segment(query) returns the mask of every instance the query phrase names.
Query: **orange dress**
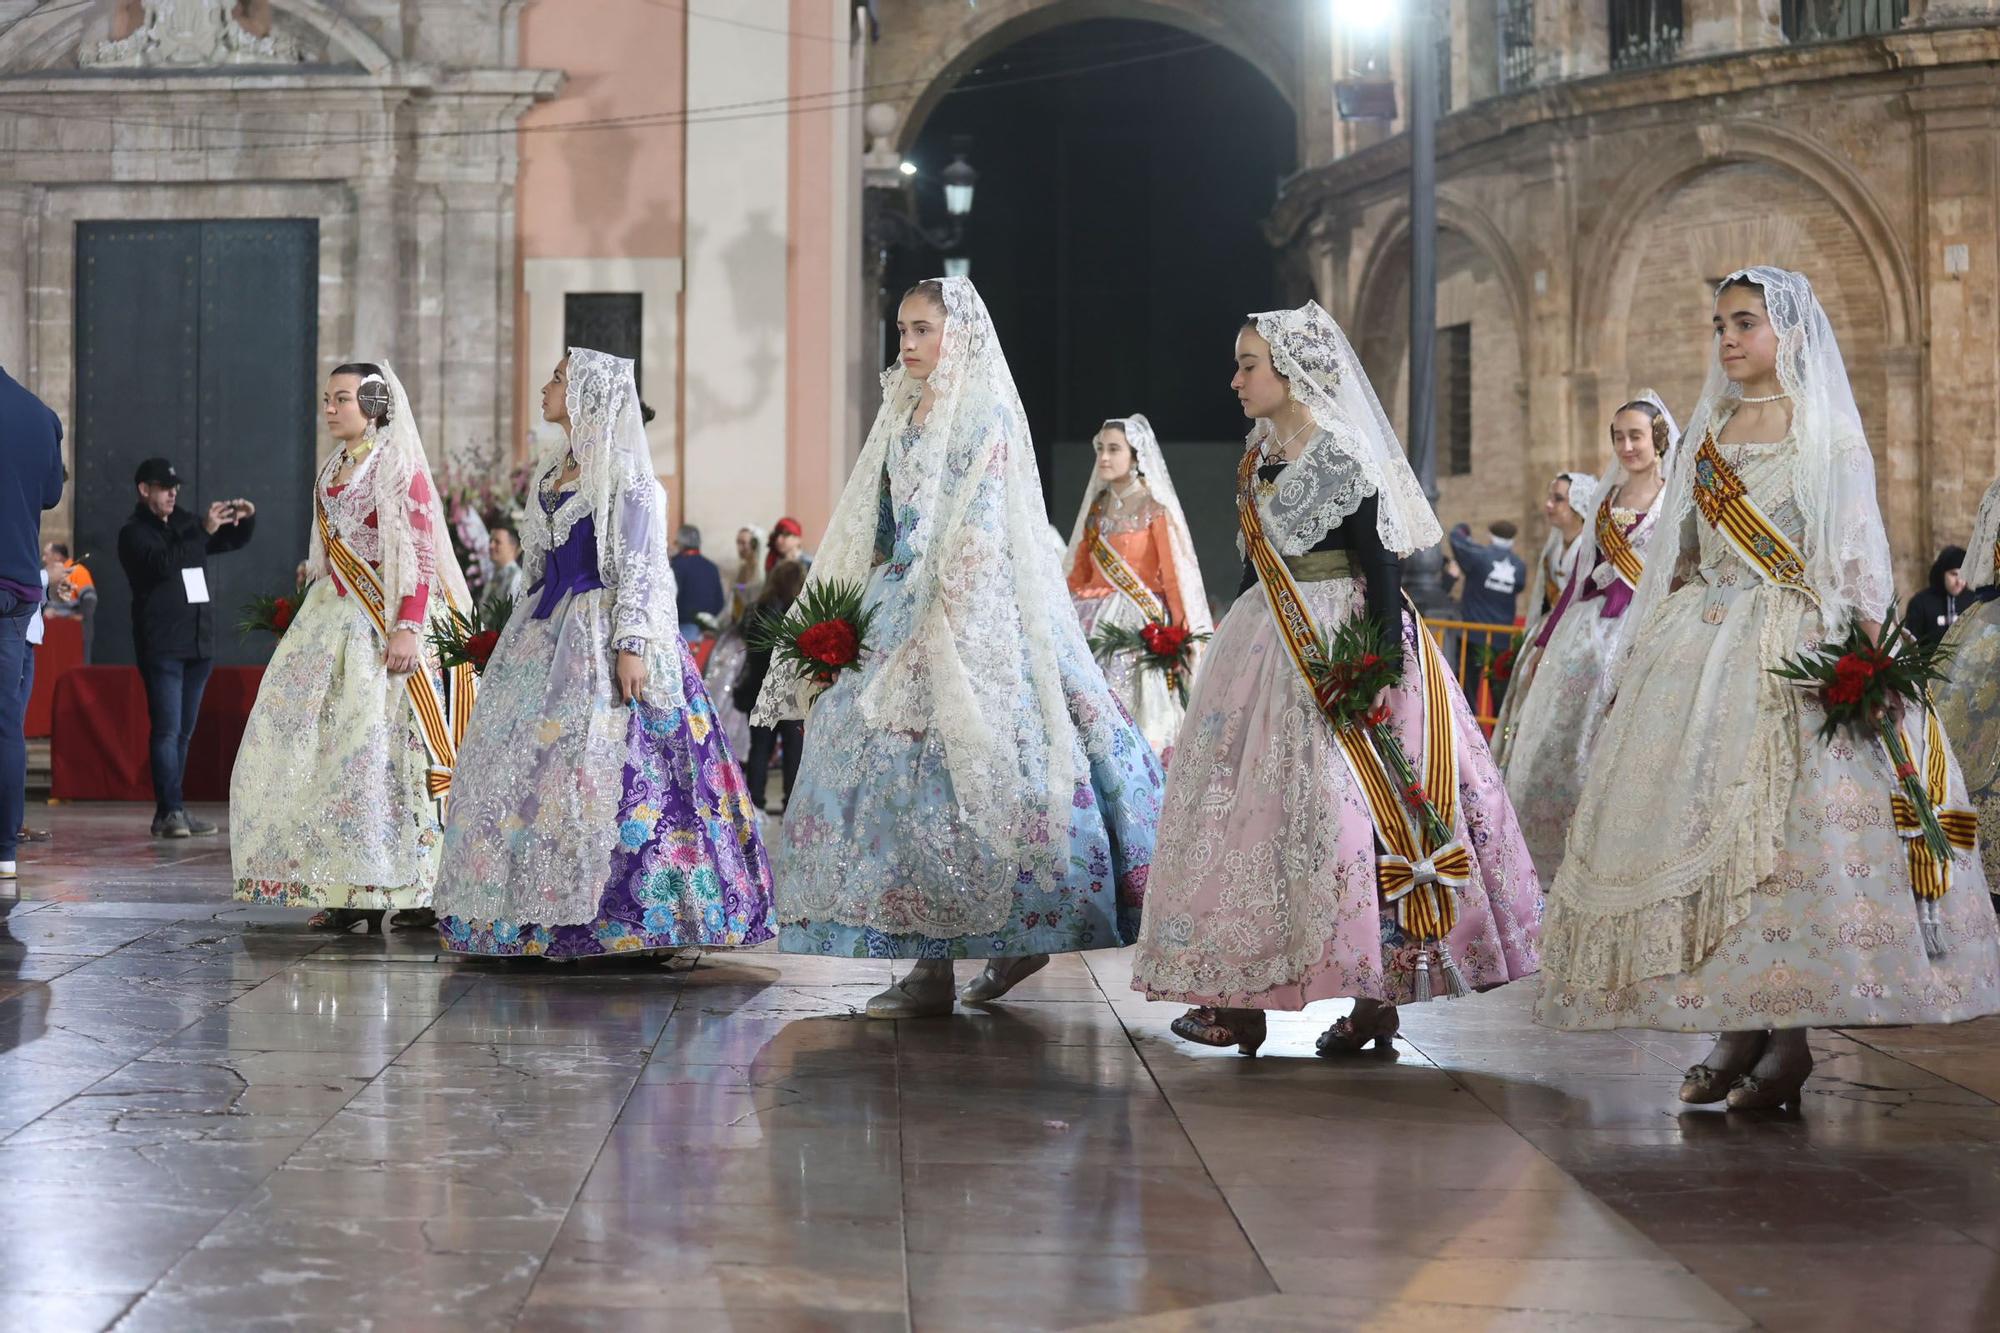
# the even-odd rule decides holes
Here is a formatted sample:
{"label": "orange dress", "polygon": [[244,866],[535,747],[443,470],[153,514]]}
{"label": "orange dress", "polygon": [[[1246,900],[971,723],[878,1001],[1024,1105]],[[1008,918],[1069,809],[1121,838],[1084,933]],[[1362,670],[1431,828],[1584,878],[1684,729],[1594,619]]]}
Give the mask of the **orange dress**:
{"label": "orange dress", "polygon": [[[1118,507],[1108,492],[1101,492],[1092,505],[1085,527],[1094,526],[1140,580],[1166,608],[1174,624],[1187,624],[1182,595],[1171,553],[1171,521],[1166,508],[1144,493]],[[1170,757],[1183,712],[1182,705],[1157,672],[1142,672],[1129,654],[1099,659],[1109,685],[1164,762]],[[1106,623],[1137,629],[1144,621],[1134,604],[1108,582],[1085,541],[1079,544],[1068,575],[1068,587],[1086,638]]]}

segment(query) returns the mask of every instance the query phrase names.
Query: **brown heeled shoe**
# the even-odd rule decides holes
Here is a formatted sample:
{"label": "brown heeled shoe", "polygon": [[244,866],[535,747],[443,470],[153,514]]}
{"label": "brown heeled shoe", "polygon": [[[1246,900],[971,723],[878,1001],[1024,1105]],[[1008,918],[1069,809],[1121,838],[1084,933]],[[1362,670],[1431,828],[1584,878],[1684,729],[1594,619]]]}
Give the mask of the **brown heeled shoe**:
{"label": "brown heeled shoe", "polygon": [[1687,1069],[1678,1097],[1684,1104],[1705,1105],[1724,1101],[1730,1094],[1732,1086],[1741,1080],[1760,1060],[1768,1043],[1768,1034],[1756,1033],[1754,1041],[1747,1043],[1742,1056],[1735,1060],[1714,1064],[1708,1063],[1722,1047],[1720,1040],[1707,1058]]}
{"label": "brown heeled shoe", "polygon": [[1315,1049],[1320,1058],[1330,1058],[1359,1054],[1372,1043],[1378,1051],[1393,1051],[1393,1040],[1400,1032],[1399,1012],[1395,1005],[1384,1004],[1376,1008],[1370,1018],[1359,1024],[1355,1023],[1351,1014],[1340,1018],[1317,1039]]}
{"label": "brown heeled shoe", "polygon": [[1192,1009],[1172,1022],[1170,1028],[1174,1034],[1194,1043],[1215,1047],[1237,1045],[1241,1054],[1254,1057],[1267,1037],[1266,1014],[1260,1010],[1227,1010],[1204,1006]]}

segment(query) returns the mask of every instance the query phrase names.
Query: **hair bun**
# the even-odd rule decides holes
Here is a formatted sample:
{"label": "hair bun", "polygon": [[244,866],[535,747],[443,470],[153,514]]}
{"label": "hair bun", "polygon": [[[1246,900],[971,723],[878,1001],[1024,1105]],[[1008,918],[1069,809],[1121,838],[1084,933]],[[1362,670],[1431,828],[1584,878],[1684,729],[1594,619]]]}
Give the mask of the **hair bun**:
{"label": "hair bun", "polygon": [[391,396],[387,382],[378,376],[369,376],[356,389],[356,402],[363,415],[379,427],[388,423],[391,413]]}

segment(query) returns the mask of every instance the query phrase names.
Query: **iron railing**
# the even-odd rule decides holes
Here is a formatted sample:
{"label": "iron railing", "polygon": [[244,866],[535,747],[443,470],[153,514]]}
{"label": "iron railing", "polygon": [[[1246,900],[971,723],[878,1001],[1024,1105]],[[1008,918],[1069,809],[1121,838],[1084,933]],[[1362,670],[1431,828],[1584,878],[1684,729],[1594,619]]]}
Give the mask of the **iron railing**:
{"label": "iron railing", "polygon": [[1907,15],[1907,0],[1782,0],[1781,21],[1783,32],[1789,42],[1800,43],[1839,40],[1896,31]]}
{"label": "iron railing", "polygon": [[1498,6],[1498,50],[1502,91],[1512,91],[1528,86],[1535,81],[1536,57],[1534,15],[1534,0],[1495,0]]}
{"label": "iron railing", "polygon": [[1633,69],[1669,64],[1677,58],[1683,35],[1683,6],[1680,0],[1611,0],[1609,12],[1610,57],[1613,70]]}

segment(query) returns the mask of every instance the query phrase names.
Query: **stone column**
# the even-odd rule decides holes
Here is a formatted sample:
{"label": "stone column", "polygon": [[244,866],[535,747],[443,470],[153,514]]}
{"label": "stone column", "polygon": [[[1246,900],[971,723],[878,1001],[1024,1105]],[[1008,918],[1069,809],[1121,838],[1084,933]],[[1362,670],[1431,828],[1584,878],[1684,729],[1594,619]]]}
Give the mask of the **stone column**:
{"label": "stone column", "polygon": [[1571,0],[1537,0],[1535,16],[1538,78],[1544,82],[1588,77],[1606,72],[1610,69],[1608,11],[1604,3],[1575,3]]}
{"label": "stone column", "polygon": [[1683,0],[1684,33],[1679,53],[1683,59],[1786,44],[1781,21],[1781,0]]}
{"label": "stone column", "polygon": [[355,260],[351,306],[353,325],[350,346],[345,349],[325,349],[345,359],[351,358],[399,360],[403,349],[399,343],[401,292],[405,285],[398,234],[399,223],[394,182],[386,174],[354,179],[351,187],[354,200]]}
{"label": "stone column", "polygon": [[28,295],[32,285],[32,267],[37,246],[33,245],[33,187],[23,184],[0,185],[0,235],[14,238],[7,257],[0,260],[0,366],[25,383],[29,378]]}
{"label": "stone column", "polygon": [[[1966,77],[1961,81],[1933,83],[1910,94],[1917,124],[1917,239],[1915,259],[1926,327],[1913,331],[1911,357],[1921,368],[1909,388],[1907,410],[1891,379],[1891,432],[1898,437],[1897,409],[1906,410],[1923,466],[1903,481],[1921,483],[1926,522],[1918,531],[1926,553],[1948,541],[1963,541],[1983,490],[2000,470],[2000,297],[2000,233],[1993,221],[2000,213],[2000,166],[1993,147],[2000,139],[2000,89],[1987,77]],[[1896,553],[1902,558],[1908,543],[1899,539]]]}

